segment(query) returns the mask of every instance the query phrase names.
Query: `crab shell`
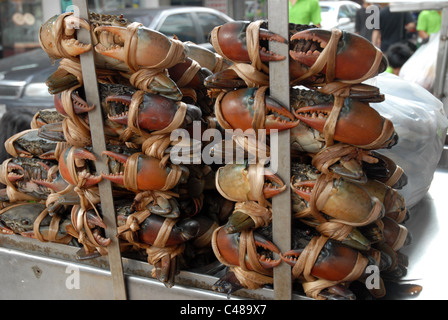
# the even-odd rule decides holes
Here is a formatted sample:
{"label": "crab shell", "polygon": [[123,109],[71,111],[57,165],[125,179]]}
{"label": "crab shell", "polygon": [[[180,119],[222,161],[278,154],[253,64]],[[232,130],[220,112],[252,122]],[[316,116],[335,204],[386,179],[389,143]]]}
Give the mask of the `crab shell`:
{"label": "crab shell", "polygon": [[[337,50],[335,62],[335,79],[354,81],[363,77],[368,73],[374,64],[378,50],[372,43],[363,37],[353,33],[347,32],[342,32],[342,35],[337,45]],[[290,57],[295,61],[308,67],[312,67],[321,53],[321,49],[325,49],[329,42],[332,35],[331,31],[320,29],[310,29],[298,32],[291,37],[291,44]],[[386,58],[382,56],[378,69],[374,72],[373,76],[384,71],[388,65]],[[299,44],[299,40],[314,43],[314,46]],[[321,72],[326,73],[326,65]]]}

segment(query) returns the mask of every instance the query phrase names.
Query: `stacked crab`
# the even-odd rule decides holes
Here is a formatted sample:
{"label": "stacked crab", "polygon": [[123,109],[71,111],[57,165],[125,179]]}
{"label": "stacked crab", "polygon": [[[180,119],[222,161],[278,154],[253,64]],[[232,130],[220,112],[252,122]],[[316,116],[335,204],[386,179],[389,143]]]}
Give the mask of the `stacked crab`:
{"label": "stacked crab", "polygon": [[[108,16],[91,13],[88,21],[75,17],[70,12],[50,18],[40,29],[40,43],[51,59],[61,59],[58,70],[48,78],[47,85],[54,96],[55,110],[42,110],[35,115],[31,129],[9,138],[5,145],[12,158],[3,163],[0,180],[8,186],[3,191],[4,209],[0,217],[3,233],[17,233],[46,241],[71,242],[81,247],[77,258],[86,259],[107,254],[107,247],[111,241],[105,235],[98,184],[104,179],[111,181],[119,235],[122,252],[145,259],[154,266],[153,275],[170,288],[173,284],[181,266],[196,267],[201,259],[208,262],[208,257],[214,258],[210,244],[212,231],[217,227],[220,215],[226,217],[226,201],[215,191],[214,172],[210,166],[199,164],[175,164],[171,162],[170,151],[181,144],[183,149],[190,150],[195,145],[192,139],[175,140],[170,138],[175,129],[190,133],[198,123],[200,132],[215,124],[212,100],[203,84],[205,78],[227,66],[227,62],[219,56],[194,44],[181,42],[129,21],[122,16]],[[94,49],[100,106],[89,106],[86,101],[79,55]],[[102,108],[106,149],[99,155],[94,152],[88,113],[96,107]],[[73,29],[74,24],[91,33],[92,44],[86,45],[77,40],[79,30]],[[99,156],[105,158],[109,172],[98,172],[95,165]],[[26,221],[26,228],[18,225],[17,221]],[[199,215],[205,205],[208,215]]]}
{"label": "stacked crab", "polygon": [[[232,292],[243,287],[254,289],[272,283],[272,268],[283,262],[291,265],[293,278],[306,295],[318,299],[350,299],[356,297],[351,288],[360,287],[376,298],[386,295],[386,283],[391,283],[390,287],[406,274],[407,258],[398,250],[410,242],[410,236],[403,224],[407,216],[406,205],[398,190],[406,184],[406,175],[394,162],[380,154],[377,150],[394,147],[398,138],[392,123],[373,109],[369,104],[385,100],[377,88],[361,83],[383,71],[388,64],[381,52],[365,39],[356,35],[338,30],[326,31],[314,27],[289,24],[289,40],[269,31],[267,22],[258,21],[253,23],[237,21],[214,28],[211,41],[216,51],[234,63],[231,67],[207,78],[205,82],[216,98],[215,111],[218,121],[223,128],[247,130],[244,137],[237,133],[232,138],[245,152],[246,157],[254,156],[257,163],[249,165],[227,164],[217,172],[216,187],[224,197],[235,202],[234,211],[227,224],[214,231],[213,248],[218,259],[231,269],[215,286],[218,291]],[[269,155],[269,140],[273,144],[272,129],[282,130],[291,129],[291,187],[293,206],[292,219],[293,223],[291,251],[282,253],[270,239],[271,205],[269,198],[285,190],[285,185],[277,175],[268,169],[268,158],[259,154]],[[289,45],[290,111],[269,96],[269,73],[268,62],[286,58],[268,50],[269,41],[278,41]],[[262,149],[254,141],[259,142],[260,129],[265,129],[267,143]],[[414,293],[422,289],[418,286],[411,286]],[[282,258],[276,260],[274,252]]]}
{"label": "stacked crab", "polygon": [[[147,260],[153,267],[153,275],[168,287],[172,286],[180,269],[209,270],[216,261],[230,269],[215,285],[216,290],[230,293],[240,288],[256,289],[272,282],[272,269],[280,263],[293,264],[293,276],[309,296],[316,298],[352,298],[349,288],[356,280],[365,281],[367,268],[376,267],[381,275],[378,286],[371,290],[374,296],[384,296],[383,278],[398,279],[406,272],[406,260],[399,250],[409,239],[406,228],[401,224],[406,218],[406,207],[397,189],[406,184],[406,176],[398,166],[374,150],[393,147],[397,139],[392,123],[373,110],[368,104],[384,99],[377,89],[360,83],[384,70],[387,63],[380,52],[362,37],[338,31],[329,32],[308,26],[290,25],[290,40],[270,32],[266,22],[231,22],[214,29],[210,39],[218,55],[191,43],[184,43],[130,22],[122,16],[107,16],[90,13],[89,22],[67,13],[52,18],[41,27],[39,39],[42,47],[52,59],[61,59],[58,70],[48,78],[47,84],[55,102],[55,110],[43,110],[36,114],[31,128],[12,137],[4,144],[12,158],[4,162],[0,171],[0,182],[7,185],[2,194],[1,228],[4,233],[18,233],[45,241],[71,243],[81,247],[77,258],[86,259],[106,254],[110,240],[106,237],[98,185],[104,179],[110,179],[122,253]],[[280,252],[271,239],[271,198],[287,190],[287,186],[269,165],[270,147],[276,132],[291,129],[293,222],[292,252]],[[286,58],[267,50],[269,41],[279,41],[290,46],[291,111],[269,96],[269,62]],[[79,55],[94,50],[100,105],[87,105]],[[93,149],[89,112],[98,107],[102,111],[106,150],[97,155]],[[73,25],[90,32],[93,43],[86,45],[77,40],[78,31]],[[219,137],[230,132],[223,141],[215,139],[205,146],[201,139],[210,135],[210,128]],[[100,156],[106,159],[108,172],[98,172],[95,163]],[[182,150],[188,161],[173,162],[173,150]],[[214,160],[211,164],[196,160],[198,144],[200,154]],[[174,132],[184,132],[188,138]]]}

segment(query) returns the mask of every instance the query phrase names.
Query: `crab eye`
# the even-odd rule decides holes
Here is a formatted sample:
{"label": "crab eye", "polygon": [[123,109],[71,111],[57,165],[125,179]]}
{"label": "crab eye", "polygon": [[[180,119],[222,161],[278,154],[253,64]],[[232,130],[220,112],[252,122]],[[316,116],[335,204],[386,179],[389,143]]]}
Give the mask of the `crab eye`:
{"label": "crab eye", "polygon": [[26,226],[31,224],[29,220],[25,219],[24,218],[21,222],[21,224]]}

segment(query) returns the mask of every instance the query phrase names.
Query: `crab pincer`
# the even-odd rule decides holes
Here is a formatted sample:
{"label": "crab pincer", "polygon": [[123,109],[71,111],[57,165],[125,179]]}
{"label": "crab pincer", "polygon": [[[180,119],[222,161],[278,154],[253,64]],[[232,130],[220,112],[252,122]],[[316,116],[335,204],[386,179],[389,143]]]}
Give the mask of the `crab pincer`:
{"label": "crab pincer", "polygon": [[263,24],[253,31],[258,33],[259,42],[255,44],[256,48],[250,48],[251,42],[249,38],[248,28],[255,25],[245,21],[232,21],[216,27],[212,32],[211,42],[219,54],[220,52],[224,57],[234,62],[247,63],[251,62],[250,52],[249,51],[253,49],[257,50],[262,62],[276,61],[280,61],[286,58],[269,50],[269,42],[273,41],[287,44],[287,40],[281,36],[266,29]]}
{"label": "crab pincer", "polygon": [[78,184],[82,178],[82,185],[84,188],[88,188],[98,184],[102,179],[102,177],[93,174],[94,169],[91,163],[97,160],[94,154],[84,148],[68,147],[61,154],[59,158],[59,171],[64,180],[73,185],[78,185]]}
{"label": "crab pincer", "polygon": [[[384,71],[387,66],[387,61],[380,50],[375,47],[371,42],[364,38],[353,33],[337,30],[331,31],[315,28],[295,33],[291,38],[290,49],[290,57],[294,60],[307,68],[311,68],[317,62],[321,56],[323,61],[319,63],[320,67],[316,69],[316,73],[321,72],[325,74],[332,73],[331,78],[338,80],[361,82],[366,79],[374,76]],[[333,70],[329,70],[327,62],[334,59]],[[325,53],[332,51],[329,55]]]}
{"label": "crab pincer", "polygon": [[[126,27],[116,26],[97,26],[94,31],[97,34],[110,34],[112,37],[104,37],[102,39],[109,38],[113,41],[102,41],[95,46],[95,50],[98,54],[116,59],[130,64],[134,67],[159,67],[163,64],[162,68],[169,68],[186,59],[186,54],[185,49],[181,43],[170,39],[163,34],[159,32],[145,27],[140,24],[132,24]],[[175,57],[171,58],[169,63],[164,63],[165,60],[173,45],[178,46]],[[132,51],[126,50],[128,46]],[[126,54],[132,54],[132,56],[126,56]],[[120,41],[115,40],[120,38]]]}
{"label": "crab pincer", "polygon": [[[137,191],[162,190],[165,186],[168,176],[171,171],[171,167],[162,168],[160,164],[160,160],[156,158],[142,154],[135,154],[135,156],[131,156],[111,151],[103,151],[103,155],[110,157],[122,163],[125,167],[124,172],[118,172],[110,174],[102,173],[102,177],[112,182],[122,186],[126,186],[126,179],[128,179],[130,175],[136,174],[135,180],[136,184],[131,188],[136,188]],[[136,167],[135,173],[133,173],[129,168],[133,163]],[[131,157],[133,162],[129,162]]]}
{"label": "crab pincer", "polygon": [[93,46],[90,44],[84,44],[77,40],[75,35],[76,29],[80,27],[89,31],[91,30],[90,25],[86,20],[75,16],[72,12],[59,15],[55,15],[42,25],[39,32],[39,42],[46,53],[53,59],[59,59],[63,57],[72,58],[76,57],[91,50]]}
{"label": "crab pincer", "polygon": [[272,130],[276,130],[280,131],[290,129],[298,125],[299,122],[290,111],[283,106],[277,101],[266,94],[266,88],[243,88],[227,92],[220,97],[215,105],[215,111],[217,114],[217,119],[221,126],[227,129],[240,129],[244,131],[251,129],[265,129],[268,135]]}

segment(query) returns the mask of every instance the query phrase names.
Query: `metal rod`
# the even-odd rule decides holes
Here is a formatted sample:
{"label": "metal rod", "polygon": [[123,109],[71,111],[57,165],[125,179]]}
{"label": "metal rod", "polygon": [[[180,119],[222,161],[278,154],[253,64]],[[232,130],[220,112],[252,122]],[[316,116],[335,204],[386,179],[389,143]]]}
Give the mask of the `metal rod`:
{"label": "metal rod", "polygon": [[[90,51],[80,56],[86,98],[87,104],[96,106],[93,111],[89,112],[89,119],[93,148],[93,152],[97,158],[95,164],[97,172],[109,173],[109,169],[107,164],[102,156],[102,152],[106,150],[106,145],[104,133],[104,126],[97,80],[93,50]],[[125,282],[118,236],[117,235],[117,229],[115,212],[111,182],[105,179],[98,185],[101,202],[103,218],[106,225],[106,236],[112,240],[111,244],[107,248],[111,275],[114,292],[114,296],[116,300],[125,300],[127,299]],[[89,21],[89,14],[87,0],[73,0],[74,9],[79,11],[79,17]],[[84,43],[92,43],[91,35],[88,31],[81,28],[77,32],[78,40]]]}
{"label": "metal rod", "polygon": [[[442,11],[442,23],[440,31],[440,36],[438,54],[436,68],[436,75],[434,83],[434,95],[438,98],[444,102],[448,90],[447,89],[446,82],[448,67],[448,61],[447,63],[448,55],[448,43],[447,45],[448,37],[448,7],[444,7]],[[444,103],[445,112],[448,112],[448,108]]]}
{"label": "metal rod", "polygon": [[[290,251],[291,241],[291,207],[290,178],[291,174],[290,170],[291,166],[290,149],[290,130],[278,133],[278,143],[275,143],[275,139],[271,139],[271,154],[275,155],[271,160],[271,166],[277,169],[277,173],[282,179],[287,186],[286,191],[273,198],[273,214],[272,218],[273,238],[274,243],[278,246],[281,252]],[[285,56],[286,60],[279,62],[271,62],[269,67],[270,81],[270,96],[276,99],[290,110],[289,61],[289,50],[288,45],[272,42],[270,45],[270,50]],[[288,16],[289,12],[288,1],[280,0],[271,0],[268,2],[269,26],[270,31],[277,33],[289,40]],[[292,286],[291,267],[285,263],[282,263],[274,269],[274,299],[279,300],[291,300],[292,296]]]}

